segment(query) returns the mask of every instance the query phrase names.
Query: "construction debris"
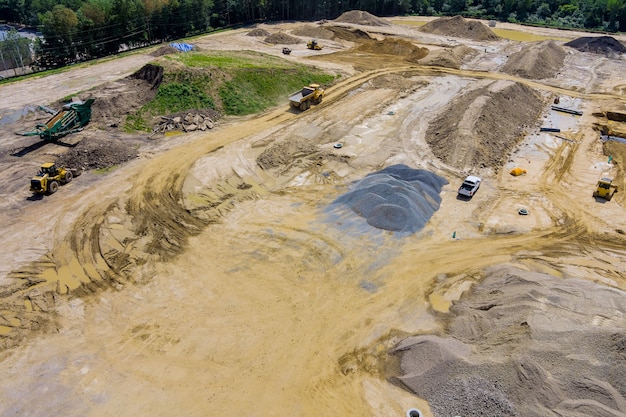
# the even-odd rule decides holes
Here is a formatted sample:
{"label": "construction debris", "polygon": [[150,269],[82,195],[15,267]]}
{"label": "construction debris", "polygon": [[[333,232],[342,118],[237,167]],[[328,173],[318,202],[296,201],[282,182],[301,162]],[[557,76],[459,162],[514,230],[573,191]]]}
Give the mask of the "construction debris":
{"label": "construction debris", "polygon": [[188,112],[183,115],[165,116],[161,116],[161,121],[153,130],[151,136],[157,133],[164,133],[168,131],[173,131],[192,132],[198,130],[205,131],[213,128],[216,124],[215,120],[217,115],[211,115],[204,111],[199,111],[197,112]]}

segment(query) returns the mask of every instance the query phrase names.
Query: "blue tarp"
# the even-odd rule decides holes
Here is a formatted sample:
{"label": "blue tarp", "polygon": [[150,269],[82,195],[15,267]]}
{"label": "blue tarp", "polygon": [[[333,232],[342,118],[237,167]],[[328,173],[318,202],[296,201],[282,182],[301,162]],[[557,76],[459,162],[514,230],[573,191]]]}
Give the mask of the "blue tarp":
{"label": "blue tarp", "polygon": [[194,46],[190,44],[182,43],[170,43],[169,45],[183,52],[188,52],[192,50]]}

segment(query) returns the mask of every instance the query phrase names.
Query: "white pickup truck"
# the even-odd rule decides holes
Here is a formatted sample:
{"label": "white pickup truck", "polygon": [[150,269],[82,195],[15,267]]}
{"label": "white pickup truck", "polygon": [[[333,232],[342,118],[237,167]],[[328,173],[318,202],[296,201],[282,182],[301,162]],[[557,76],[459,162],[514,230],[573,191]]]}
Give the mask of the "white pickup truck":
{"label": "white pickup truck", "polygon": [[481,179],[478,177],[470,175],[466,177],[464,181],[458,190],[458,194],[464,196],[468,197],[472,197],[480,187]]}

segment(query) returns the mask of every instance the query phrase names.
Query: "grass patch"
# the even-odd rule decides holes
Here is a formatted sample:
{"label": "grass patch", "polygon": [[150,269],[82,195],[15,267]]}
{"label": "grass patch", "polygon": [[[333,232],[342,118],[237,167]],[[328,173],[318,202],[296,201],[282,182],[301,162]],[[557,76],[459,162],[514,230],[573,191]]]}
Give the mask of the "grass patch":
{"label": "grass patch", "polygon": [[168,55],[163,59],[176,62],[172,66],[175,70],[168,72],[169,65],[164,65],[165,70],[164,79],[154,99],[145,105],[134,114],[127,117],[124,127],[126,131],[149,131],[151,128],[149,120],[155,116],[177,113],[189,110],[210,108],[227,115],[246,115],[261,112],[270,107],[286,103],[288,95],[311,83],[326,85],[334,83],[335,76],[314,68],[294,64],[281,58],[249,51],[225,52],[216,51],[208,55],[196,52]]}
{"label": "grass patch", "polygon": [[245,115],[260,112],[269,107],[275,106],[286,101],[288,95],[311,83],[328,84],[333,82],[335,76],[306,68],[290,69],[289,70],[271,69],[238,70],[231,79],[223,83],[219,91],[225,114],[232,115]]}
{"label": "grass patch", "polygon": [[226,70],[253,68],[292,68],[294,65],[283,59],[269,55],[251,51],[238,51],[224,52],[216,51],[210,55],[194,52],[184,54],[168,55],[167,59],[172,59],[192,68],[214,68]]}

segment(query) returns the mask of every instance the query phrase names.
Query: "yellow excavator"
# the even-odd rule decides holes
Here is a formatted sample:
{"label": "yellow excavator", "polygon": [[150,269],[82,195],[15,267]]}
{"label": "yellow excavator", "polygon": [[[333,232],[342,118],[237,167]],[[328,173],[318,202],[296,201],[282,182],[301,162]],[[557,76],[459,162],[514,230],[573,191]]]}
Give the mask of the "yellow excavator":
{"label": "yellow excavator", "polygon": [[604,177],[600,179],[597,184],[597,187],[593,194],[594,197],[603,198],[610,202],[613,196],[618,190],[617,186],[612,183],[612,179]]}
{"label": "yellow excavator", "polygon": [[36,176],[31,179],[30,187],[30,191],[39,194],[54,194],[58,189],[60,184],[65,184],[71,182],[73,178],[81,174],[80,170],[62,167],[57,167],[55,163],[49,162],[41,165],[40,170]]}

